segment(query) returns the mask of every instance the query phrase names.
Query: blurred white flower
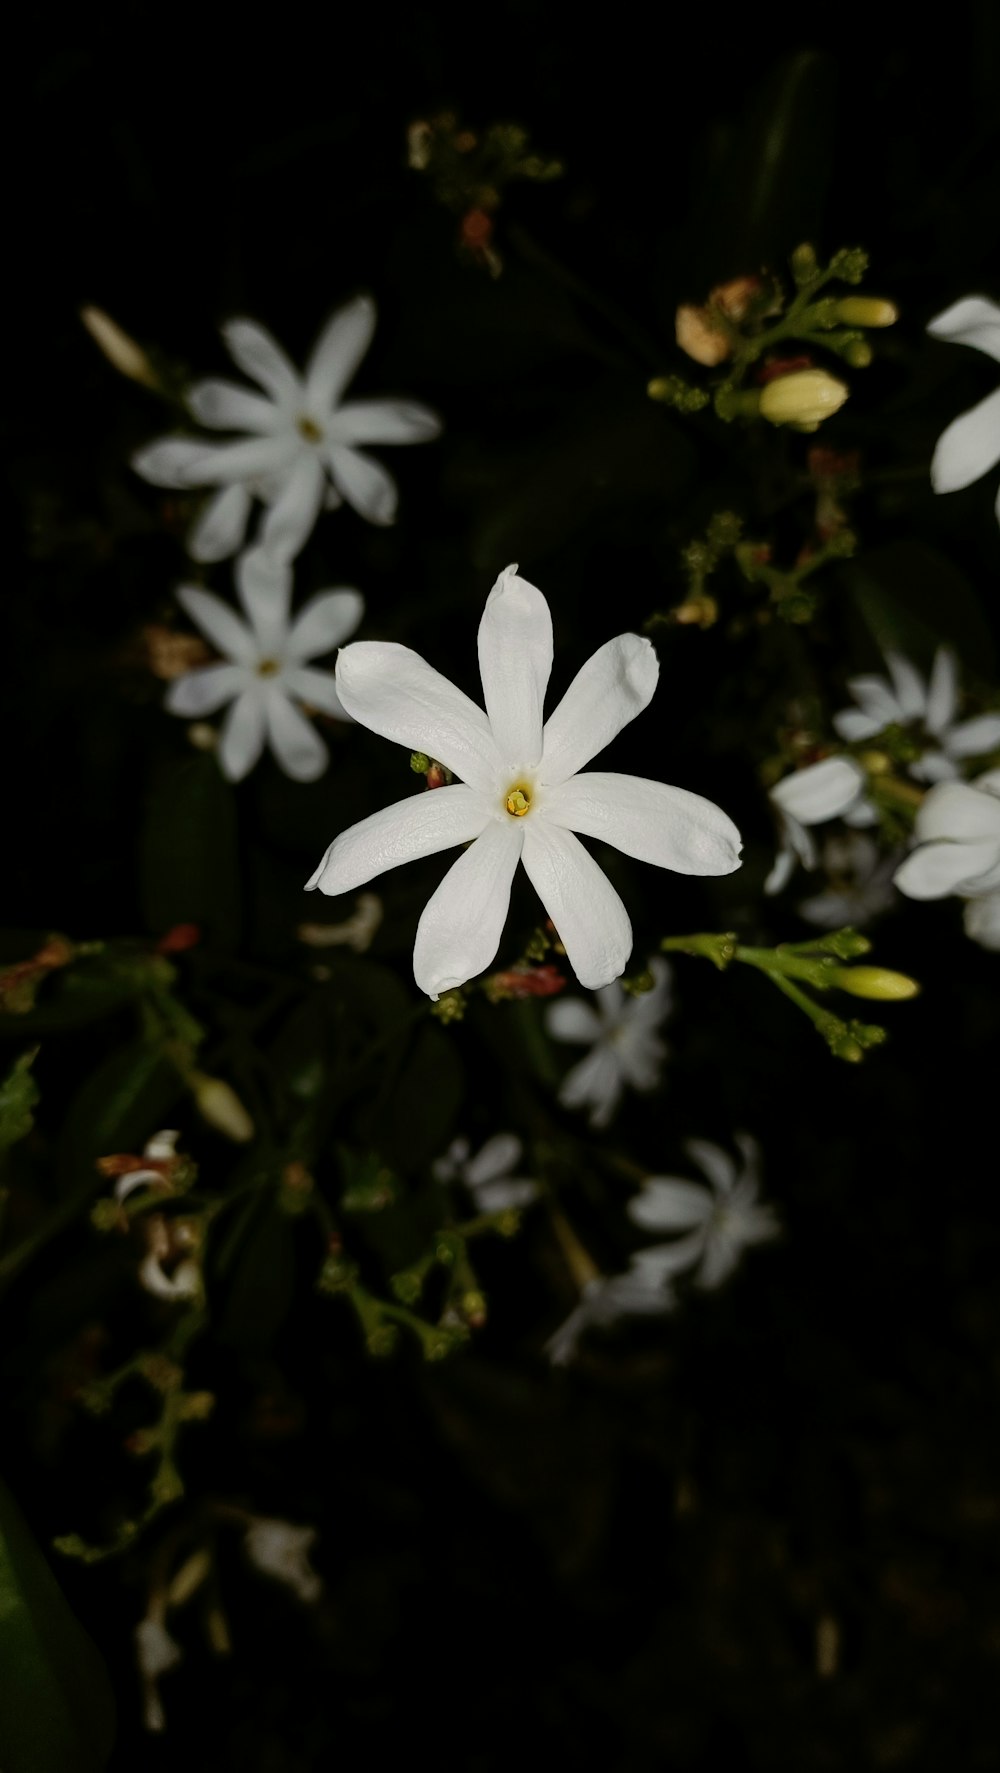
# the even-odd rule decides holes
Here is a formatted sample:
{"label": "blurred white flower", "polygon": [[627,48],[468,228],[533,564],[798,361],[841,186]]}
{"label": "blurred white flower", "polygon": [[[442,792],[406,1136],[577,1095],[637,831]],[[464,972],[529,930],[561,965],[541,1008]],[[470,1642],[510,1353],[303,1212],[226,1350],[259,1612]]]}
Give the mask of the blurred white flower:
{"label": "blurred white flower", "polygon": [[472,1157],[470,1142],[464,1138],[456,1138],[443,1156],[435,1161],[432,1169],[437,1180],[444,1183],[458,1181],[470,1192],[479,1213],[491,1213],[524,1207],[538,1196],[538,1183],[514,1174],[523,1157],[523,1142],[511,1132],[496,1133],[487,1140],[476,1155]]}
{"label": "blurred white flower", "polygon": [[318,593],[292,618],[290,568],[258,549],[240,556],[234,572],[243,617],[214,594],[196,587],[181,587],[176,594],[187,613],[227,662],[201,666],[172,680],[164,704],[175,715],[198,718],[230,704],[217,753],[223,773],[233,782],[242,779],[255,765],[268,742],[282,771],[298,781],[313,781],[327,768],[328,754],[324,742],[301,711],[301,703],[338,719],[346,720],[333,673],[310,666],[309,661],[332,651],[356,629],[363,613],[363,600],[357,591],[340,588]]}
{"label": "blurred white flower", "polygon": [[181,1648],[170,1635],[162,1618],[153,1612],[136,1625],[134,1633],[137,1660],[143,1691],[143,1721],[146,1729],[159,1733],[165,1728],[165,1716],[158,1685],[161,1676],[179,1663],[182,1656]]}
{"label": "blurred white flower", "polygon": [[740,1169],[727,1151],[705,1140],[688,1139],[685,1150],[708,1180],[709,1186],[679,1178],[651,1178],[628,1206],[629,1217],[646,1231],[685,1233],[670,1242],[639,1253],[638,1260],[651,1262],[669,1276],[696,1268],[695,1283],[706,1290],[720,1285],[735,1269],[746,1247],[772,1239],[780,1234],[780,1223],[773,1207],[759,1204],[759,1147],[750,1136],[738,1133],[735,1140],[743,1161]]}
{"label": "blurred white flower", "polygon": [[665,1315],[674,1308],[676,1301],[670,1285],[671,1270],[668,1264],[655,1260],[655,1252],[644,1252],[632,1258],[628,1270],[610,1277],[598,1276],[585,1284],[578,1304],[545,1344],[545,1350],[552,1365],[567,1365],[574,1359],[582,1334],[592,1326],[606,1326],[625,1317],[645,1317]]}
{"label": "blurred white flower", "polygon": [[297,1526],[283,1520],[262,1517],[252,1521],[245,1534],[244,1543],[248,1557],[258,1570],[290,1587],[302,1602],[310,1604],[318,1600],[323,1588],[322,1580],[309,1564],[309,1553],[317,1537],[316,1529],[306,1526]]}
{"label": "blurred white flower", "polygon": [[595,992],[594,1005],[572,998],[560,998],[546,1007],[545,1022],[550,1036],[556,1040],[587,1045],[592,1050],[566,1074],[559,1091],[559,1101],[566,1107],[576,1109],[590,1108],[590,1126],[606,1128],[620,1103],[626,1085],[638,1091],[650,1091],[658,1083],[668,1048],[657,1031],[671,1010],[671,969],[659,955],[651,960],[650,969],[655,982],[652,991],[638,995],[626,994],[617,980]]}
{"label": "blurred white flower", "polygon": [[770,800],[778,818],[781,846],[764,886],[765,893],[772,895],[782,891],[790,878],[797,861],[810,870],[817,865],[817,846],[807,827],[841,817],[850,825],[860,827],[876,823],[877,815],[865,797],[866,777],[860,766],[847,757],[831,756],[797,771],[782,780],[770,790]]}
{"label": "blurred white flower", "polygon": [[[947,426],[937,443],[931,465],[931,480],[936,493],[945,493],[964,488],[982,477],[1000,462],[1000,387]],[[973,347],[1000,362],[1000,307],[988,298],[974,296],[961,299],[931,321],[926,329],[933,337]]]}
{"label": "blurred white flower", "polygon": [[206,427],[243,434],[226,443],[164,436],[133,455],[134,470],[154,484],[174,488],[219,487],[189,537],[189,552],[200,561],[215,561],[237,552],[242,547],[253,497],[261,498],[268,507],[258,538],[270,552],[287,560],[296,556],[308,538],[322,505],[333,509],[345,501],[371,523],[390,525],[396,516],[397,488],[390,474],[360,446],[422,442],[438,436],[441,422],[429,409],[413,401],[384,398],[343,402],[344,394],[371,342],[376,322],[375,302],[362,295],[336,311],[322,332],[302,377],[268,331],[245,317],[230,321],[221,331],[231,357],[264,393],[222,380],[206,380],[191,387],[186,400],[193,417]]}
{"label": "blurred white flower", "polygon": [[[914,828],[914,848],[896,872],[895,885],[906,896],[923,901],[953,894],[976,899],[1000,887],[1000,769],[993,769],[969,783],[946,781],[930,788],[917,812]],[[981,913],[972,920],[979,928],[986,929],[989,913]]]}
{"label": "blurred white flower", "polygon": [[426,753],[464,780],[412,796],[345,831],[332,843],[306,888],[341,895],[405,861],[468,843],[424,909],[417,928],[413,967],[417,984],[434,999],[490,966],[502,937],[514,872],[522,860],[582,985],[596,989],[622,974],[631,951],[633,934],[624,904],[575,833],[601,840],[642,861],[687,874],[724,875],[739,866],[740,835],[726,813],[699,795],[648,780],[613,773],[577,773],[652,700],[659,665],[651,642],[628,633],[611,640],[590,657],[544,725],[542,709],[553,656],[551,616],[544,595],[509,567],[498,577],[479,627],[479,660],[487,713],[405,646],[382,642],[354,643],[340,651],[335,679],[343,705],[354,718],[389,740]]}
{"label": "blurred white flower", "polygon": [[908,773],[917,780],[932,782],[958,777],[961,760],[984,755],[1000,745],[1000,714],[984,714],[958,723],[959,690],[957,661],[951,649],[942,645],[936,653],[928,680],[899,653],[886,652],[889,679],[874,674],[850,679],[847,686],[859,706],[839,712],[832,721],[837,732],[848,743],[871,739],[891,725],[918,726],[935,743],[908,766]]}
{"label": "blurred white flower", "polygon": [[799,904],[798,911],[805,920],[821,928],[833,930],[849,925],[860,928],[888,909],[895,899],[893,878],[900,854],[882,855],[874,839],[865,832],[848,830],[828,837],[822,847],[820,864],[828,880],[827,888]]}

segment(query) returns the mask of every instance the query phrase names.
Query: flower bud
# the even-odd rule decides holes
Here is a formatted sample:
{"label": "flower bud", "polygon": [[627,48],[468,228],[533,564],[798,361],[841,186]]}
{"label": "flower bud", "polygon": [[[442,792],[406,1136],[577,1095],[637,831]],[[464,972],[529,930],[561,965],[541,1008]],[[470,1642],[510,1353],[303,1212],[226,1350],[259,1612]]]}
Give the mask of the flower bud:
{"label": "flower bud", "polygon": [[695,361],[707,367],[715,367],[731,355],[732,347],[730,340],[706,308],[685,304],[677,309],[675,325],[676,342],[681,349]]}
{"label": "flower bud", "polygon": [[144,351],[111,317],[98,307],[86,306],[79,312],[82,323],[109,363],[123,376],[159,392],[160,383],[152,364]]}
{"label": "flower bud", "polygon": [[255,1136],[254,1124],[248,1112],[230,1085],[223,1080],[196,1071],[190,1074],[189,1081],[199,1113],[209,1125],[234,1142],[247,1143]]}
{"label": "flower bud", "polygon": [[919,983],[907,975],[879,967],[869,966],[857,966],[838,970],[831,980],[838,988],[852,995],[864,998],[892,1001],[908,999],[918,994],[920,989]]}
{"label": "flower bud", "polygon": [[818,267],[815,249],[808,243],[803,243],[795,249],[791,256],[790,263],[795,282],[800,285],[809,281],[816,276]]}
{"label": "flower bud", "polygon": [[759,400],[759,414],[775,425],[787,424],[814,427],[837,411],[848,397],[848,387],[824,370],[815,368],[796,372],[768,382],[761,390]]}
{"label": "flower bud", "polygon": [[856,339],[844,346],[843,357],[851,368],[866,368],[870,366],[874,355],[871,345],[865,339]]}
{"label": "flower bud", "polygon": [[836,319],[845,325],[872,328],[881,328],[893,325],[898,320],[898,310],[892,302],[881,298],[862,296],[852,296],[839,299],[836,304]]}

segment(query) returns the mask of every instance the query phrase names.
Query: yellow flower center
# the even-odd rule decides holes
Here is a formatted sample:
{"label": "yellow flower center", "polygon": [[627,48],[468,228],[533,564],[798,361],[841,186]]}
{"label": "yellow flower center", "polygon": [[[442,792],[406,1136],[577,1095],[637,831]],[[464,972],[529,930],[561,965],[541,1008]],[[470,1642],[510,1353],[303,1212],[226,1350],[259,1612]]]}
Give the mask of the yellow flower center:
{"label": "yellow flower center", "polygon": [[514,786],[506,797],[505,804],[507,812],[513,817],[522,817],[529,811],[531,803],[530,791],[522,786]]}
{"label": "yellow flower center", "polygon": [[323,432],[313,419],[306,415],[301,415],[297,421],[297,427],[302,437],[308,442],[315,445],[323,441]]}
{"label": "yellow flower center", "polygon": [[265,658],[259,662],[256,669],[259,675],[263,677],[270,677],[276,675],[280,669],[280,665],[279,661],[269,658]]}

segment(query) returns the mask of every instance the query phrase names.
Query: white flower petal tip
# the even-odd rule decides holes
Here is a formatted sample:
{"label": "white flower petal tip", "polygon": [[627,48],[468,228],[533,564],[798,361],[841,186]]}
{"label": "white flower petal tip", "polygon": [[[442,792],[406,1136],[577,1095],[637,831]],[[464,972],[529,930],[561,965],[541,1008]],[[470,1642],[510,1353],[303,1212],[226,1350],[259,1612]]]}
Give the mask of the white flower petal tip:
{"label": "white flower petal tip", "polygon": [[[931,481],[936,493],[945,493],[960,490],[978,480],[1000,462],[1000,388],[951,423],[938,441],[931,464]],[[961,299],[930,322],[926,330],[932,337],[974,348],[1000,362],[1000,307],[986,297],[974,296]]]}
{"label": "white flower petal tip", "polygon": [[456,1139],[444,1157],[436,1161],[433,1168],[437,1180],[444,1182],[460,1182],[472,1197],[478,1213],[492,1213],[523,1209],[533,1203],[540,1193],[538,1182],[514,1173],[522,1158],[523,1148],[521,1140],[513,1133],[499,1133],[492,1136],[475,1156],[470,1156],[468,1140]]}

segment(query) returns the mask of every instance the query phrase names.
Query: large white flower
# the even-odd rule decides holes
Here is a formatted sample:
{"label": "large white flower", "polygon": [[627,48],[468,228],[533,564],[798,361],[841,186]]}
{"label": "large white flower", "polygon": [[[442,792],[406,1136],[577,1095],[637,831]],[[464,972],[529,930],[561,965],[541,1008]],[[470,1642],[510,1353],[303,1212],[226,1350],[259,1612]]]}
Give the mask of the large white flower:
{"label": "large white flower", "polygon": [[770,800],[778,817],[780,840],[778,855],[764,886],[765,893],[772,895],[782,891],[791,876],[797,861],[808,869],[816,868],[817,847],[808,827],[840,817],[853,827],[875,823],[877,816],[865,797],[866,777],[861,767],[846,757],[829,757],[793,773],[770,790]]}
{"label": "large white flower", "polygon": [[333,717],[346,720],[333,673],[313,667],[308,661],[331,652],[356,629],[363,613],[363,600],[356,590],[339,588],[318,593],[291,618],[291,568],[258,549],[239,557],[234,573],[244,618],[212,593],[195,587],[181,587],[177,594],[186,612],[228,662],[202,666],[172,681],[164,702],[171,713],[198,719],[230,703],[217,753],[224,775],[237,782],[253,768],[268,742],[283,772],[299,781],[313,781],[327,768],[327,747],[298,705],[303,703]]}
{"label": "large white flower", "polygon": [[582,1335],[593,1325],[606,1326],[622,1318],[659,1316],[670,1312],[677,1302],[671,1287],[669,1263],[655,1261],[653,1253],[644,1252],[633,1258],[627,1271],[611,1276],[597,1276],[585,1284],[578,1304],[548,1340],[544,1348],[551,1363],[560,1366],[569,1364],[575,1356]]}
{"label": "large white flower", "polygon": [[944,782],[931,787],[917,812],[914,828],[915,848],[896,872],[895,885],[908,897],[922,900],[938,898],[953,894],[974,899],[1000,888],[1000,768],[979,776],[974,783]]}
{"label": "large white flower", "polygon": [[656,956],[649,965],[655,981],[652,991],[636,996],[626,994],[617,980],[597,991],[593,1006],[579,999],[561,998],[547,1006],[545,1022],[549,1033],[556,1040],[588,1045],[591,1051],[566,1074],[559,1092],[559,1101],[568,1108],[590,1108],[590,1126],[606,1128],[619,1104],[626,1085],[638,1091],[652,1090],[657,1084],[668,1048],[657,1031],[670,1010],[670,968],[665,960]]}
{"label": "large white flower", "polygon": [[[947,493],[970,485],[992,469],[1000,460],[1000,387],[947,426],[937,443],[931,465],[931,478],[935,492]],[[961,299],[931,321],[927,329],[932,336],[949,342],[965,344],[1000,362],[1000,306],[985,297],[973,296]]]}
{"label": "large white flower", "polygon": [[479,659],[486,713],[406,646],[389,643],[356,643],[340,651],[335,675],[342,703],[358,722],[401,745],[429,753],[463,781],[418,794],[371,816],[336,838],[306,886],[332,894],[349,892],[391,867],[462,844],[470,844],[430,899],[418,923],[414,954],[415,980],[433,999],[487,968],[498,952],[517,863],[522,860],[582,984],[595,990],[621,975],[632,950],[632,929],[622,900],[574,833],[596,838],[646,862],[687,874],[721,875],[739,866],[740,835],[724,811],[694,793],[629,775],[577,772],[649,703],[656,686],[659,662],[649,641],[628,633],[609,641],[587,661],[544,726],[542,709],[553,656],[552,619],[544,596],[509,567],[501,574],[487,601],[479,630]]}
{"label": "large white flower", "polygon": [[255,495],[269,506],[258,537],[269,551],[286,559],[296,556],[308,537],[323,504],[332,509],[345,501],[368,521],[385,526],[395,521],[397,488],[389,473],[360,446],[415,443],[433,439],[440,431],[440,419],[425,406],[403,399],[366,399],[344,402],[343,396],[372,340],[376,318],[375,302],[362,295],[335,312],[321,334],[302,376],[296,371],[280,346],[262,326],[244,317],[230,321],[221,331],[231,357],[264,393],[222,380],[204,380],[188,391],[187,404],[194,417],[206,427],[243,434],[222,443],[175,437],[158,438],[132,456],[132,466],[155,485],[177,488],[218,487],[189,537],[189,551],[199,561],[215,561],[239,551]]}
{"label": "large white flower", "polygon": [[446,1153],[432,1164],[435,1178],[442,1182],[459,1181],[471,1194],[478,1212],[491,1213],[523,1208],[536,1198],[539,1191],[537,1181],[515,1174],[523,1156],[523,1143],[514,1133],[504,1132],[491,1136],[473,1157],[469,1140],[460,1137],[454,1140]]}
{"label": "large white flower", "polygon": [[666,1244],[652,1247],[632,1259],[651,1263],[655,1271],[674,1275],[696,1267],[696,1285],[714,1289],[735,1269],[745,1248],[775,1238],[781,1230],[774,1208],[759,1203],[759,1147],[746,1133],[735,1137],[743,1160],[741,1170],[725,1150],[705,1140],[687,1140],[685,1150],[707,1179],[710,1187],[681,1178],[651,1178],[627,1207],[633,1221],[647,1231],[685,1233]]}
{"label": "large white flower", "polygon": [[1000,745],[1000,714],[985,714],[956,723],[959,700],[957,661],[950,647],[938,648],[928,680],[901,653],[886,653],[889,679],[874,674],[850,679],[847,686],[859,706],[835,714],[833,724],[840,737],[851,743],[871,739],[891,725],[919,726],[935,743],[908,766],[909,774],[918,780],[932,782],[956,778],[961,760],[984,755]]}

